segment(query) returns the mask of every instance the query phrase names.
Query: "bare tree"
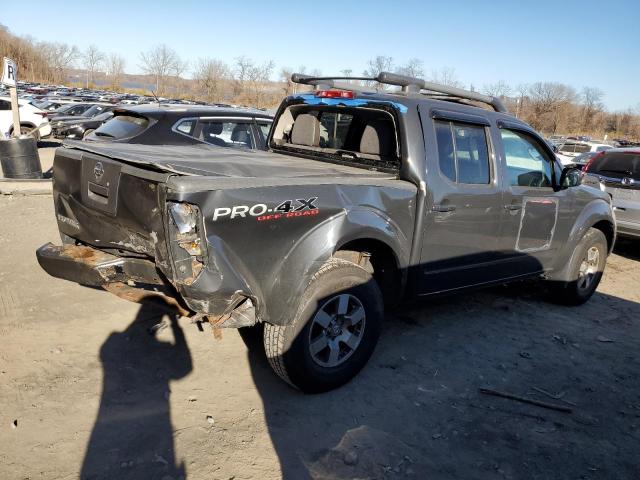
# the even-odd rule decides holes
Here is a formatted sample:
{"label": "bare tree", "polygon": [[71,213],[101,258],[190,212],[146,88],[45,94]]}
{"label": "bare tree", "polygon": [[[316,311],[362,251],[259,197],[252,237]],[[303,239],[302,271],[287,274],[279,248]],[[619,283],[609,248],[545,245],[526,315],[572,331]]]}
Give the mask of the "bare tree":
{"label": "bare tree", "polygon": [[486,94],[498,98],[503,98],[508,96],[511,92],[511,87],[503,81],[501,80],[492,84],[484,85],[482,91]]}
{"label": "bare tree", "polygon": [[353,70],[351,69],[342,69],[344,70],[340,70],[341,75],[345,77],[351,77],[353,72]]}
{"label": "bare tree", "polygon": [[290,80],[293,73],[291,68],[287,67],[282,67],[280,71],[280,81],[284,83],[284,95],[288,95],[292,94],[296,92],[296,84]]}
{"label": "bare tree", "polygon": [[451,67],[443,67],[438,70],[432,70],[430,79],[432,82],[444,85],[462,88],[463,84],[458,80],[455,68]]}
{"label": "bare tree", "polygon": [[393,58],[389,56],[379,55],[371,59],[367,63],[367,68],[363,72],[363,76],[375,78],[382,72],[387,71],[393,71]]}
{"label": "bare tree", "polygon": [[234,78],[233,93],[235,97],[237,97],[242,94],[244,89],[245,85],[249,78],[251,69],[255,68],[253,61],[249,58],[243,55],[235,58],[233,73]]}
{"label": "bare tree", "polygon": [[162,44],[140,54],[141,66],[144,72],[155,77],[155,89],[156,93],[162,93],[164,87],[164,83],[167,77],[174,72],[177,65],[181,60],[175,51],[166,45]]}
{"label": "bare tree", "polygon": [[84,65],[87,71],[86,82],[87,89],[89,88],[89,84],[94,82],[94,74],[97,69],[102,65],[105,59],[105,55],[94,45],[88,46],[83,55]]}
{"label": "bare tree", "polygon": [[241,102],[249,103],[255,105],[261,105],[263,101],[263,96],[266,85],[269,81],[275,65],[273,61],[268,61],[262,64],[257,64],[251,59],[245,56],[236,57],[234,72],[234,87],[233,85],[234,96]]}
{"label": "bare tree", "polygon": [[[393,71],[393,58],[389,56],[379,55],[371,59],[367,63],[368,68],[363,71],[363,76],[366,77],[376,78],[381,72],[389,71]],[[370,86],[375,86],[377,82],[373,81],[366,82]],[[386,85],[381,85],[381,89],[386,89]]]}
{"label": "bare tree", "polygon": [[44,54],[54,71],[54,82],[63,82],[65,79],[66,71],[71,68],[79,56],[79,51],[77,47],[69,45],[65,43],[59,43],[45,43],[41,45]]}
{"label": "bare tree", "polygon": [[397,69],[397,73],[411,77],[418,78],[424,78],[425,74],[423,61],[417,58],[411,58],[406,64],[402,66]]}
{"label": "bare tree", "polygon": [[125,61],[123,57],[115,53],[111,53],[107,59],[107,74],[110,79],[111,88],[115,90],[119,88],[121,84],[122,78],[124,74]]}
{"label": "bare tree", "polygon": [[194,77],[204,95],[204,98],[209,102],[222,102],[224,95],[224,87],[230,78],[230,73],[228,65],[221,60],[210,58],[201,58],[197,64]]}
{"label": "bare tree", "polygon": [[604,96],[604,92],[600,89],[595,87],[584,87],[581,93],[582,107],[582,128],[584,132],[589,131],[593,122],[595,116],[599,113],[603,111],[604,107],[601,101]]}
{"label": "bare tree", "polygon": [[556,133],[562,115],[567,115],[566,105],[574,101],[576,97],[575,91],[571,87],[555,82],[536,82],[529,87],[528,98],[531,108],[528,120],[535,129],[549,132]]}

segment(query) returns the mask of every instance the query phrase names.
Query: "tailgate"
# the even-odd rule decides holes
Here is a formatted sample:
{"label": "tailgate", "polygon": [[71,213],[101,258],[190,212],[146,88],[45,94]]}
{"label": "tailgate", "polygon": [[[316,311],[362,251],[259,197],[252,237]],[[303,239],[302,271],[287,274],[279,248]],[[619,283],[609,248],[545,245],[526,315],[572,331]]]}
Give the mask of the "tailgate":
{"label": "tailgate", "polygon": [[171,278],[169,267],[164,228],[165,182],[171,174],[137,167],[96,154],[68,148],[58,148],[55,155],[53,188],[55,209],[59,230],[66,235],[89,245],[130,255],[144,256],[155,260],[157,265]]}

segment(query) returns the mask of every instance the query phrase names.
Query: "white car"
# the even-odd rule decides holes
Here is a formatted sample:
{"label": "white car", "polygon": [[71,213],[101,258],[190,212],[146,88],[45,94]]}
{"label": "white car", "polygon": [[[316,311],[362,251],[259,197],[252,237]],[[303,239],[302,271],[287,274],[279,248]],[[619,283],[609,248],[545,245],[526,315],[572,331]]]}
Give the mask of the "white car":
{"label": "white car", "polygon": [[[20,134],[26,134],[32,131],[36,139],[45,137],[51,134],[51,128],[47,116],[47,112],[31,104],[29,100],[23,99],[18,99],[20,120]],[[3,138],[9,138],[13,132],[13,119],[10,96],[0,96],[0,136]]]}
{"label": "white car", "polygon": [[567,140],[557,145],[557,149],[556,156],[564,166],[574,163],[574,158],[581,154],[591,152],[598,152],[614,148],[610,145],[597,142],[588,142],[573,140]]}

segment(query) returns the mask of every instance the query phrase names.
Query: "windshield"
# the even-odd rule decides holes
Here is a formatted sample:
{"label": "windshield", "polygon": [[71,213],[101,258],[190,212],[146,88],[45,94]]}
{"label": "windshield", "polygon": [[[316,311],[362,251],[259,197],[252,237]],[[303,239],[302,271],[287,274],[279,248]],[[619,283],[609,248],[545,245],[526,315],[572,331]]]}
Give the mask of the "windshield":
{"label": "windshield", "polygon": [[73,104],[66,104],[68,105],[63,105],[56,109],[55,112],[58,113],[64,113],[71,109],[73,106]]}
{"label": "windshield", "polygon": [[640,180],[640,152],[609,152],[605,154],[599,159],[595,160],[589,171],[591,173],[600,174],[608,177],[617,178],[631,177],[636,180]]}
{"label": "windshield", "polygon": [[100,121],[106,120],[113,116],[113,114],[110,110],[109,112],[105,112],[94,117],[93,116],[93,120]]}
{"label": "windshield", "polygon": [[102,105],[93,105],[83,113],[83,115],[88,117],[92,117],[100,113],[101,113],[110,108],[106,106]]}
{"label": "windshield", "polygon": [[137,135],[146,129],[149,124],[149,119],[142,117],[127,115],[117,115],[97,129],[94,134],[99,137],[103,137],[111,139],[120,139],[132,137]]}

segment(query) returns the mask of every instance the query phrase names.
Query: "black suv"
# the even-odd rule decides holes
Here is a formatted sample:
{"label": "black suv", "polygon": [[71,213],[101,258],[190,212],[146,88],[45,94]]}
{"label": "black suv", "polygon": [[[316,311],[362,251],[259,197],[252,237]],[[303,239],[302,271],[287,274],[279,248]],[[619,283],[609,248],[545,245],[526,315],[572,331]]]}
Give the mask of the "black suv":
{"label": "black suv", "polygon": [[143,105],[125,108],[115,108],[114,117],[92,133],[86,136],[86,140],[157,145],[177,145],[206,143],[218,146],[237,148],[264,149],[273,117],[264,111],[254,109],[214,106],[154,105]]}

